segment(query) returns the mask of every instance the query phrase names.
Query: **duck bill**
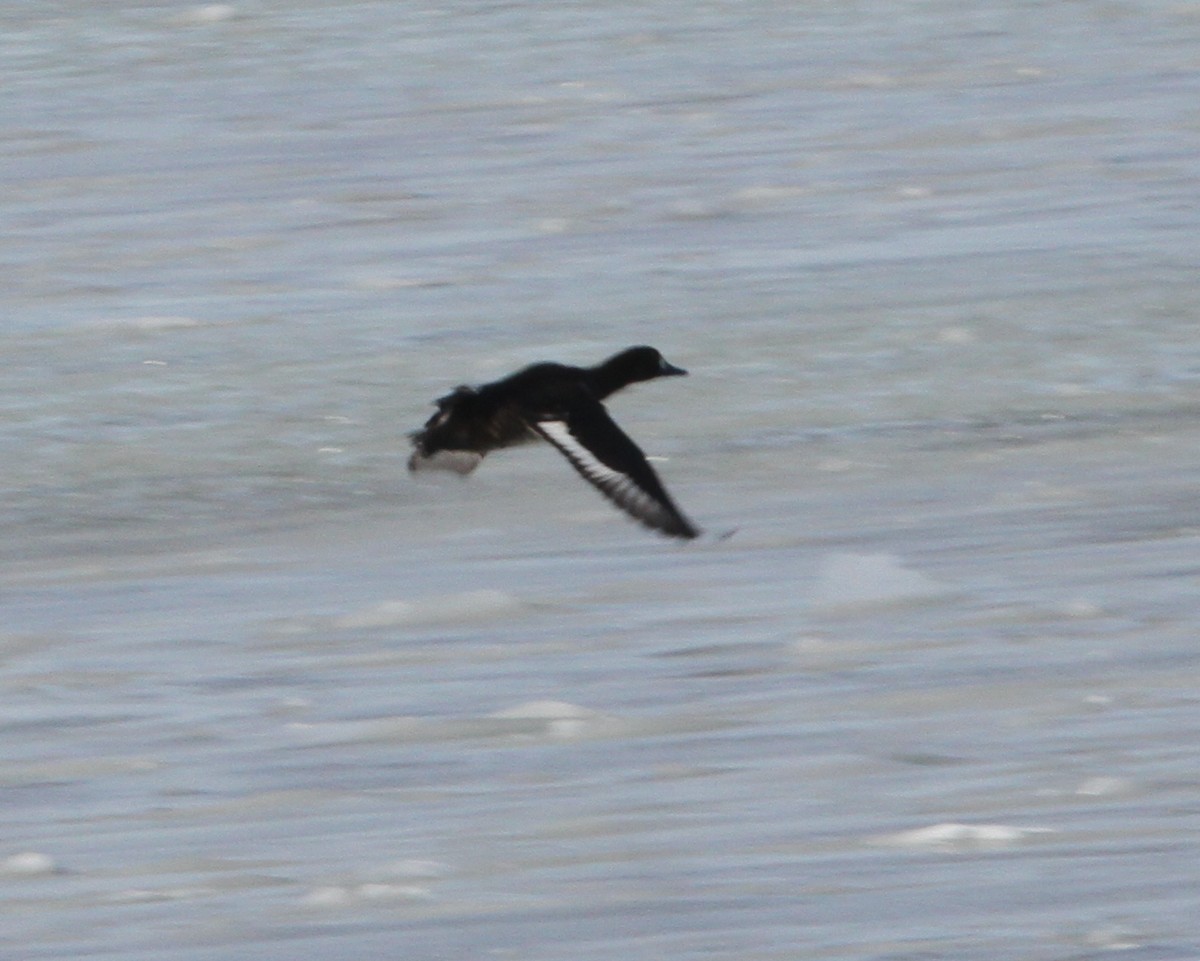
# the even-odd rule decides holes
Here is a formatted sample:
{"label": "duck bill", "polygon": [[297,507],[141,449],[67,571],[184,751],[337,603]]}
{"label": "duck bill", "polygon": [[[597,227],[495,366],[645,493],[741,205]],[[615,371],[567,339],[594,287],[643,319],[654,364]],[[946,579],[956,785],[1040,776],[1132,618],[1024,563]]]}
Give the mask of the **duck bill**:
{"label": "duck bill", "polygon": [[660,376],[682,376],[687,375],[688,371],[682,368],[669,364],[665,359],[661,361],[660,370]]}

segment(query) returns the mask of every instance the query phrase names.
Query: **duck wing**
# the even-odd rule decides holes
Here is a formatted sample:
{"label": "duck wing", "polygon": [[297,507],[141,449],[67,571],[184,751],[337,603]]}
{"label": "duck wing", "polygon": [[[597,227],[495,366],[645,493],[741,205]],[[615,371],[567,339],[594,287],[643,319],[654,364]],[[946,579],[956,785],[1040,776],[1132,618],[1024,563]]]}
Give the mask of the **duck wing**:
{"label": "duck wing", "polygon": [[578,399],[563,411],[541,415],[530,423],[530,427],[559,450],[582,476],[618,507],[645,526],[674,537],[695,538],[700,532],[677,508],[639,447],[622,431],[599,401],[589,397]]}

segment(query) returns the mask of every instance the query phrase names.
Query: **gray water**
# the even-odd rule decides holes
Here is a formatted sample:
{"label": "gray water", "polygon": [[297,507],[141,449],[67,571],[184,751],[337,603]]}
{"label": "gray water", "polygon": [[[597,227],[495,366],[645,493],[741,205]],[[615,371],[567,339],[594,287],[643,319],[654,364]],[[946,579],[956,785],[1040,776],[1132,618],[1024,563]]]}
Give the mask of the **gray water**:
{"label": "gray water", "polygon": [[[1200,326],[1200,6],[1185,2],[454,4],[369,3],[91,4],[0,3],[0,464],[0,957],[19,959],[517,958],[523,960],[1200,958],[1200,676]],[[654,538],[610,509],[550,448],[499,453],[469,479],[406,475],[405,438],[441,391],[543,359],[589,364],[630,343],[653,343],[692,376],[637,386],[610,405],[708,536],[688,545]]]}

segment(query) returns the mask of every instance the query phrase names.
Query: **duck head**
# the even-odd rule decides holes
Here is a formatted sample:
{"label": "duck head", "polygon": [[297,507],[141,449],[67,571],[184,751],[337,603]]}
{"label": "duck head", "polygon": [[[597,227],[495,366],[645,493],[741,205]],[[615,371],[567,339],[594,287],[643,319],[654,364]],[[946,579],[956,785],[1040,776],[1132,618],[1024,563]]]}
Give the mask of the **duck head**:
{"label": "duck head", "polygon": [[602,365],[624,375],[629,383],[648,380],[663,376],[680,376],[688,374],[685,369],[670,364],[657,349],[647,346],[635,346],[622,351],[608,360]]}

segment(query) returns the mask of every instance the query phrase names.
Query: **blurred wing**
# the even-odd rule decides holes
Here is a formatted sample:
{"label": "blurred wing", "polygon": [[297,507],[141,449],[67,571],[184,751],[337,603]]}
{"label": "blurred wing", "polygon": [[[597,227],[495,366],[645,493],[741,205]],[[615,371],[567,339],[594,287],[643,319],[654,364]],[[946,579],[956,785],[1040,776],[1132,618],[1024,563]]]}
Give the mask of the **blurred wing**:
{"label": "blurred wing", "polygon": [[640,449],[617,425],[598,401],[581,401],[560,416],[546,416],[531,424],[533,429],[561,452],[581,475],[622,510],[646,526],[672,536],[694,539],[699,532],[675,505]]}

